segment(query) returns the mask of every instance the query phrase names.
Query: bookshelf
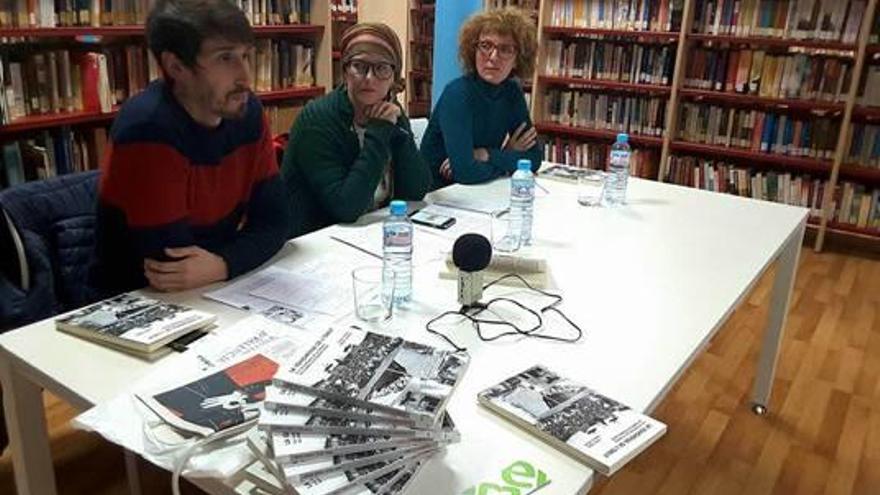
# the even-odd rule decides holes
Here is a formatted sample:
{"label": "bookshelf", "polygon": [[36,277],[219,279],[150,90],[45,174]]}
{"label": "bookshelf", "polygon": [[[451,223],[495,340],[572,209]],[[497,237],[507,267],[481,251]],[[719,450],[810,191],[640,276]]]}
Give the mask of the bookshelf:
{"label": "bookshelf", "polygon": [[358,22],[358,4],[356,0],[331,0],[331,16],[332,56],[333,88],[342,83],[341,53],[341,38],[346,29]]}
{"label": "bookshelf", "polygon": [[[670,12],[671,23],[653,22],[656,11],[630,13],[630,18],[604,19],[585,6],[592,0],[544,0],[539,11],[539,50],[531,112],[539,132],[550,144],[563,138],[608,145],[625,124],[613,122],[604,129],[583,127],[579,107],[559,121],[557,92],[583,93],[663,97],[666,109],[662,136],[629,134],[635,150],[660,149],[654,178],[728,193],[735,177],[744,193],[767,200],[767,196],[813,208],[809,229],[816,232],[814,249],[821,250],[827,234],[880,240],[880,226],[865,225],[867,206],[880,211],[880,36],[876,0],[844,2],[821,0],[811,25],[795,3],[763,0],[738,0],[725,8],[722,2],[660,0],[660,11]],[[576,43],[612,45],[619,41],[635,46],[667,46],[675,53],[668,81],[618,80],[565,72],[560,64],[576,67],[591,60]],[[756,75],[747,61],[758,53],[770,61],[759,65]],[[696,121],[701,133],[717,132],[715,138],[688,134]],[[833,23],[818,25],[815,16],[827,14]],[[571,112],[576,100],[572,97],[560,104]],[[737,135],[737,131],[760,129],[759,135]],[[772,190],[785,184],[791,191]],[[769,192],[763,189],[769,179],[772,186]],[[630,63],[623,57],[614,64]],[[708,77],[697,77],[703,68]],[[734,166],[742,169],[731,177]]]}
{"label": "bookshelf", "polygon": [[411,0],[409,7],[409,16],[405,43],[408,47],[407,52],[407,112],[411,118],[417,118],[428,117],[430,113],[432,90],[433,66],[433,51],[435,16],[435,0]]}
{"label": "bookshelf", "polygon": [[[32,16],[36,22],[28,23],[28,16],[0,26],[5,71],[3,108],[7,123],[0,125],[0,146],[3,150],[4,167],[0,167],[0,188],[15,184],[23,178],[29,180],[96,167],[107,141],[107,130],[123,101],[139,91],[158,74],[158,68],[143,43],[145,11],[109,25],[48,27],[56,18]],[[249,12],[257,40],[253,69],[255,94],[262,100],[274,133],[286,132],[304,102],[322,95],[332,86],[331,21],[331,0],[311,0],[309,13],[301,12],[297,15],[266,12],[255,17],[253,12]],[[29,70],[43,70],[47,78],[21,79],[21,85],[14,85],[9,68],[13,63],[18,65],[23,76],[30,77]],[[98,60],[96,82],[84,83],[84,60]],[[49,106],[28,101],[38,97],[52,102]],[[55,157],[63,148],[65,163],[56,164]],[[306,21],[301,23],[279,24],[286,15],[289,21]],[[44,158],[33,161],[34,150],[39,150]],[[97,107],[94,99],[87,100],[86,92],[101,102]]]}

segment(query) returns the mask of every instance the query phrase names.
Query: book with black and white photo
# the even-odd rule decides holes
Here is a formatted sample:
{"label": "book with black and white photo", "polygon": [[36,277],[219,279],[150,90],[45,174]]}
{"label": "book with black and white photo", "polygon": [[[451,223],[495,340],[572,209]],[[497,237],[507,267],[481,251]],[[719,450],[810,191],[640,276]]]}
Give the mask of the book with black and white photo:
{"label": "book with black and white photo", "polygon": [[662,436],[666,430],[666,425],[623,404],[580,384],[560,376],[545,367],[536,365],[479,393],[478,402],[490,410],[607,476],[611,475]]}
{"label": "book with black and white photo", "polygon": [[580,177],[585,176],[590,173],[599,173],[595,170],[591,170],[586,168],[556,163],[546,167],[542,168],[539,173],[539,177],[555,180],[559,180],[569,182],[576,182]]}
{"label": "book with black and white photo", "polygon": [[461,379],[469,362],[469,355],[465,352],[443,350],[421,344],[362,330],[356,327],[337,327],[323,332],[306,352],[296,361],[280,370],[273,380],[274,385],[288,388],[331,401],[339,401],[387,415],[408,416],[415,420],[420,427],[432,427],[438,423],[452,392]]}
{"label": "book with black and white photo", "polygon": [[215,321],[215,315],[177,304],[167,303],[131,293],[126,293],[94,304],[56,320],[56,329],[144,357],[149,357],[167,344],[192,331],[206,327]]}

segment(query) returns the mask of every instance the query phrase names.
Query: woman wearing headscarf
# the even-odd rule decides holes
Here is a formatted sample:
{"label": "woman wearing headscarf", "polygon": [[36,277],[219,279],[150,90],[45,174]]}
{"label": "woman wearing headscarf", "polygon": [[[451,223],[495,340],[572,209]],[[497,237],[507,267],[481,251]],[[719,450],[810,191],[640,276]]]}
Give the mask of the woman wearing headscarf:
{"label": "woman wearing headscarf", "polygon": [[395,97],[403,88],[401,50],[400,42],[393,30],[381,23],[361,23],[348,29],[341,39],[343,83],[328,95],[307,104],[292,126],[288,146],[284,154],[281,173],[289,192],[292,219],[289,231],[290,237],[296,237],[332,224],[354,222],[363,214],[386,204],[390,199],[421,200],[430,187],[431,175],[421,158],[414,142],[409,121]]}
{"label": "woman wearing headscarf", "polygon": [[464,75],[446,85],[433,111],[421,145],[421,153],[434,178],[436,188],[455,182],[467,184],[482,183],[513,172],[519,159],[530,159],[534,171],[540,167],[543,153],[529,115],[524,95],[518,79],[531,76],[537,48],[535,23],[521,10],[514,8],[491,9],[473,16],[460,27],[458,54]]}

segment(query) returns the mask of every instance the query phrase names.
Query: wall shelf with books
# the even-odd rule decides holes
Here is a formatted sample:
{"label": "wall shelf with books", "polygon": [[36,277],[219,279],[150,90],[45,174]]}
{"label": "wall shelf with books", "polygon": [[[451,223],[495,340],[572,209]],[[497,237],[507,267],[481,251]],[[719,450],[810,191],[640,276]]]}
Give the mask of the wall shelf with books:
{"label": "wall shelf with books", "polygon": [[[96,168],[107,142],[107,128],[115,117],[120,104],[143,89],[152,80],[159,77],[159,70],[145,46],[143,19],[145,12],[132,13],[92,25],[80,19],[75,21],[70,12],[35,17],[38,22],[28,26],[28,16],[15,12],[8,16],[14,21],[0,26],[0,37],[6,38],[0,52],[4,70],[1,85],[6,88],[0,112],[0,142],[6,156],[19,157],[12,166],[0,171],[0,187],[15,185],[23,180],[35,180],[60,174]],[[307,12],[291,13],[245,11],[250,16],[257,39],[252,65],[252,89],[263,102],[273,133],[286,132],[305,101],[323,95],[332,82],[329,0],[292,0],[289,5],[310,5]],[[304,23],[280,24],[300,20]]]}
{"label": "wall shelf with books", "polygon": [[614,37],[625,38],[631,40],[634,38],[640,42],[673,43],[677,41],[680,33],[676,32],[641,30],[606,29],[562,26],[545,26],[542,30],[543,34],[548,37],[587,38],[593,39],[598,38]]}
{"label": "wall shelf with books", "polygon": [[589,79],[574,77],[569,77],[547,76],[542,75],[538,77],[539,82],[546,86],[565,86],[573,89],[588,88],[601,88],[615,91],[659,93],[666,94],[670,93],[670,87],[662,85],[638,83],[630,83],[604,80],[600,79]]}
{"label": "wall shelf with books", "polygon": [[833,163],[832,160],[798,156],[794,156],[775,153],[757,152],[751,150],[677,140],[671,143],[671,150],[679,154],[696,154],[727,158],[753,164],[761,164],[796,169],[805,172],[819,173],[827,175],[831,173]]}
{"label": "wall shelf with books", "polygon": [[[65,126],[92,125],[107,125],[116,117],[118,106],[114,106],[110,112],[90,111],[68,112],[40,115],[34,115],[22,117],[8,124],[0,125],[0,141],[10,138],[22,133],[39,130]],[[291,88],[255,93],[265,105],[289,100],[308,99],[323,95],[326,89],[321,86],[310,86],[312,87]]]}
{"label": "wall shelf with books", "polygon": [[434,0],[409,0],[409,16],[407,24],[407,37],[406,42],[408,46],[407,57],[407,109],[410,117],[420,118],[429,116],[432,93],[433,63],[433,52],[435,17],[435,7]]}
{"label": "wall shelf with books", "polygon": [[856,49],[856,44],[837,41],[786,38],[763,36],[746,36],[724,35],[697,33],[689,33],[687,36],[688,40],[695,41],[709,42],[717,44],[745,45],[771,47],[794,47],[820,49],[831,50],[845,52],[845,51],[852,52]]}
{"label": "wall shelf with books", "polygon": [[340,46],[342,35],[349,27],[357,23],[359,12],[357,0],[330,0],[331,19],[330,24],[331,35],[332,83],[334,87],[339,85],[342,81],[341,53]]}
{"label": "wall shelf with books", "polygon": [[[113,37],[140,37],[144,35],[144,25],[128,25],[126,26],[72,27],[44,27],[22,28],[6,28],[0,29],[0,38],[63,38],[96,37],[106,38]],[[309,24],[281,24],[277,25],[253,26],[254,33],[259,36],[276,35],[281,34],[290,35],[314,36],[323,34],[324,26]]]}
{"label": "wall shelf with books", "polygon": [[[614,142],[618,133],[617,131],[604,129],[597,129],[567,125],[550,122],[535,122],[535,128],[539,133],[556,134],[585,138],[592,140],[610,143]],[[663,139],[659,137],[634,134],[631,134],[629,140],[633,145],[649,147],[661,147]]]}
{"label": "wall shelf with books", "polygon": [[710,102],[728,103],[743,106],[758,106],[766,108],[774,108],[782,110],[789,109],[804,111],[842,112],[845,107],[844,103],[816,100],[785,98],[776,98],[734,93],[684,88],[680,90],[680,96],[698,101],[704,100]]}

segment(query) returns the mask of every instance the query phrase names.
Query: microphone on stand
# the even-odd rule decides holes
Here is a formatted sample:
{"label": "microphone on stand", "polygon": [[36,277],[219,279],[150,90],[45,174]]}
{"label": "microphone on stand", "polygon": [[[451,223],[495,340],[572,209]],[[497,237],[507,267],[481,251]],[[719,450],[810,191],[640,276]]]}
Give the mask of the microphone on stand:
{"label": "microphone on stand", "polygon": [[482,270],[488,266],[491,260],[492,252],[491,242],[484,236],[472,232],[461,236],[455,241],[452,253],[453,263],[458,269],[458,302],[466,309],[477,306],[481,306],[479,302],[483,292],[483,277]]}

